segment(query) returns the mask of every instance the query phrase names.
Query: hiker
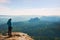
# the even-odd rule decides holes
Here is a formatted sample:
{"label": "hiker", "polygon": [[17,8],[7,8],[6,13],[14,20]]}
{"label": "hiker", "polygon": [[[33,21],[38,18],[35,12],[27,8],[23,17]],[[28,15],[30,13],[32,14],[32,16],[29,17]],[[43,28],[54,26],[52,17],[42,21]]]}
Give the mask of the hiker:
{"label": "hiker", "polygon": [[7,23],[8,27],[8,36],[11,37],[12,35],[12,29],[11,22],[11,18],[10,18]]}

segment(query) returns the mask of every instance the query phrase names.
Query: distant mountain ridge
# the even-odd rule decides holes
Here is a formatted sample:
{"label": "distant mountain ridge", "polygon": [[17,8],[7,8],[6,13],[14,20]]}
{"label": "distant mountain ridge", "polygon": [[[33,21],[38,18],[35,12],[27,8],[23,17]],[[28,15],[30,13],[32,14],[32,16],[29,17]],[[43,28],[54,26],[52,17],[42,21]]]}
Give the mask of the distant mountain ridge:
{"label": "distant mountain ridge", "polygon": [[38,20],[42,21],[55,22],[60,22],[60,17],[58,16],[45,16],[32,18],[28,18],[28,15],[27,17],[23,16],[25,17],[19,16],[12,16],[0,15],[0,22],[1,20],[0,24],[6,23],[10,17],[12,20],[12,22],[16,22],[25,21],[30,21],[31,22],[36,21],[40,21]]}
{"label": "distant mountain ridge", "polygon": [[44,21],[55,22],[59,22],[60,21],[60,17],[58,16],[47,16],[49,17],[44,16],[40,18],[40,19]]}
{"label": "distant mountain ridge", "polygon": [[32,18],[28,21],[31,22],[39,22],[40,20],[37,16],[36,18]]}

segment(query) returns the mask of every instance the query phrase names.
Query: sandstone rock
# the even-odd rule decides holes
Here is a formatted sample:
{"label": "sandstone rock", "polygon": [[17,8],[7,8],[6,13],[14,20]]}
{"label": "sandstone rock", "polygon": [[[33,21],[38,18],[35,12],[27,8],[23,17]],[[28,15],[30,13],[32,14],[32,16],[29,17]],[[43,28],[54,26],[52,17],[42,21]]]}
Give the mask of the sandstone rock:
{"label": "sandstone rock", "polygon": [[25,33],[19,32],[12,32],[12,37],[8,37],[6,34],[6,36],[0,35],[0,40],[33,40],[30,36]]}

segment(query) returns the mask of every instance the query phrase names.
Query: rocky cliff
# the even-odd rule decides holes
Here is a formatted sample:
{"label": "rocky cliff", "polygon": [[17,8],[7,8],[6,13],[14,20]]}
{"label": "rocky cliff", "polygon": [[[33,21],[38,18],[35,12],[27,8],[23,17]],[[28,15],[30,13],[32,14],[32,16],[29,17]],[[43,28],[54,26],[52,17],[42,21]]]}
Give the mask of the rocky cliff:
{"label": "rocky cliff", "polygon": [[20,32],[12,32],[12,37],[8,37],[8,35],[4,36],[0,34],[0,40],[33,40],[30,36],[24,33]]}

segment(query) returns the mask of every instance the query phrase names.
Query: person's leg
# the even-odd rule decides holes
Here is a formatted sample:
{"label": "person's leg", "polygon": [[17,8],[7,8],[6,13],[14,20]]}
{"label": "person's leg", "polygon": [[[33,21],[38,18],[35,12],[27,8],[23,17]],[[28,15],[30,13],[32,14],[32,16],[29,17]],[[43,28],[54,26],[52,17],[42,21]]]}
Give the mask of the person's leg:
{"label": "person's leg", "polygon": [[10,35],[9,31],[9,27],[8,30],[8,37]]}
{"label": "person's leg", "polygon": [[12,35],[10,30],[10,32],[10,38]]}
{"label": "person's leg", "polygon": [[10,38],[12,35],[12,29],[10,29],[9,34]]}
{"label": "person's leg", "polygon": [[12,34],[11,29],[12,31],[11,27],[8,27],[8,36],[11,37],[12,36],[11,32]]}

